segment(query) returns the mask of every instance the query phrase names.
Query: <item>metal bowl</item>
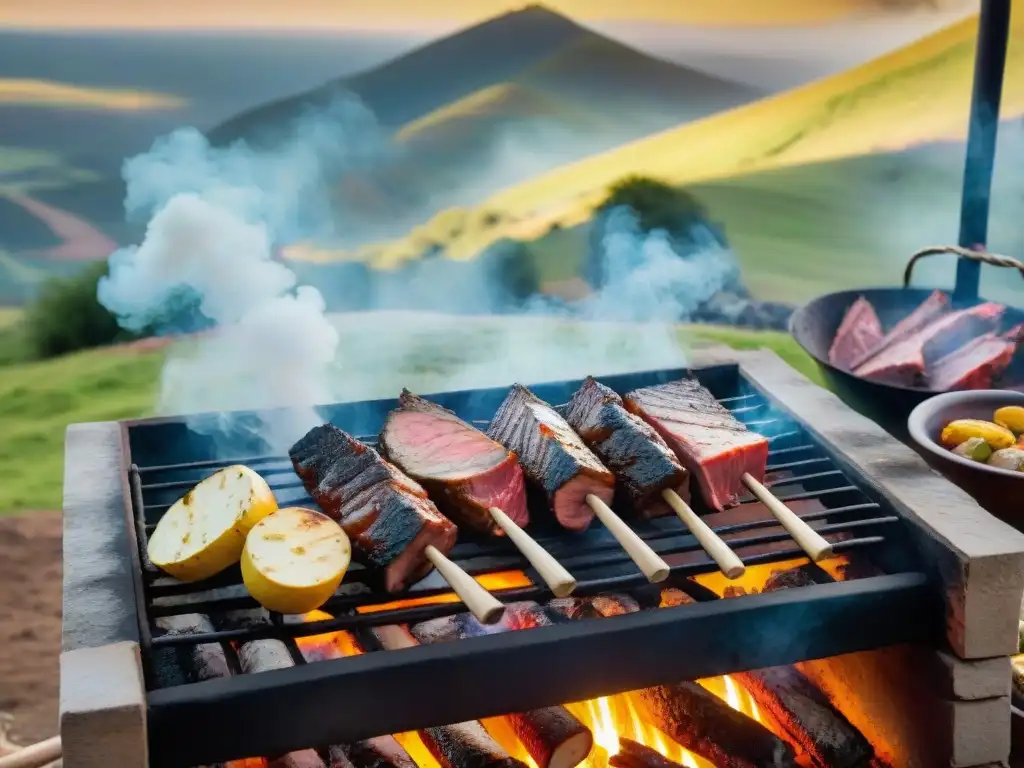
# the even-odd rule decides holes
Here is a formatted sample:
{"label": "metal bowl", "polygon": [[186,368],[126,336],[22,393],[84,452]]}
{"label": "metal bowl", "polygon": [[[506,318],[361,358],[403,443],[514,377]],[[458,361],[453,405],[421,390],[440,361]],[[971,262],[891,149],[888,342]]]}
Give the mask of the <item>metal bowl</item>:
{"label": "metal bowl", "polygon": [[[871,381],[834,366],[828,360],[828,353],[837,330],[848,309],[861,295],[873,305],[884,327],[888,328],[909,314],[931,294],[931,289],[909,288],[915,263],[922,258],[945,253],[995,266],[1015,268],[1024,276],[1024,264],[1012,258],[950,246],[936,246],[923,249],[911,257],[905,270],[903,288],[877,288],[836,292],[819,297],[795,311],[790,320],[790,333],[796,341],[817,364],[827,384],[846,404],[880,425],[888,432],[902,441],[908,442],[906,430],[907,419],[914,406],[939,393],[924,387],[907,387]],[[1024,382],[1024,354],[1018,354],[1002,379],[1011,386]],[[1000,329],[1004,331],[1024,322],[1024,311],[1007,306]],[[982,299],[950,297],[953,309],[962,309],[981,303]]]}
{"label": "metal bowl", "polygon": [[939,442],[941,431],[950,421],[967,418],[990,421],[998,408],[1010,405],[1024,406],[1024,393],[1010,390],[976,390],[944,393],[927,399],[915,407],[908,418],[907,426],[912,442],[917,450],[932,468],[969,493],[989,512],[1024,531],[1024,473],[993,467],[970,460],[954,453]]}

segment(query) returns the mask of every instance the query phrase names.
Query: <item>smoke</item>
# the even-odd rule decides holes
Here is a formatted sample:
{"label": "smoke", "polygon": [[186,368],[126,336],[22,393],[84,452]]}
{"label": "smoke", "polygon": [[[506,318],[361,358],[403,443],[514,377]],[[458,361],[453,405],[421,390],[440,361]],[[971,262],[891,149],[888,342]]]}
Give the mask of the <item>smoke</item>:
{"label": "smoke", "polygon": [[215,329],[169,360],[161,375],[158,412],[189,414],[188,425],[197,432],[219,436],[239,426],[221,412],[230,409],[261,410],[290,405],[290,411],[276,414],[258,428],[272,450],[282,450],[320,421],[313,406],[330,399],[330,377],[339,335],[327,318],[322,294],[313,286],[299,286],[293,272],[272,257],[274,241],[330,232],[340,223],[330,205],[329,184],[342,173],[378,161],[384,145],[372,114],[352,98],[343,98],[320,113],[309,113],[292,124],[289,139],[273,152],[257,152],[242,142],[223,149],[212,148],[196,129],[182,129],[156,142],[150,152],[125,161],[123,173],[127,186],[125,206],[128,217],[150,217],[143,243],[114,252],[109,261],[109,276],[98,283],[98,298],[128,330],[154,329],[157,333],[181,330],[183,311],[192,306]]}
{"label": "smoke", "polygon": [[[306,238],[334,239],[346,233],[346,214],[331,191],[340,176],[388,162],[387,146],[370,112],[348,97],[324,111],[305,115],[291,127],[290,138],[274,150],[256,150],[243,143],[215,149],[194,129],[183,129],[156,142],[150,151],[124,163],[127,216],[149,219],[142,243],[111,255],[109,277],[100,282],[97,296],[127,330],[171,333],[213,326],[211,330],[173,348],[161,376],[158,413],[184,414],[192,430],[215,437],[222,453],[231,453],[236,436],[254,432],[278,453],[320,421],[315,405],[393,395],[404,386],[424,392],[685,366],[686,351],[676,324],[689,320],[702,305],[737,279],[735,260],[707,228],[695,226],[684,249],[668,232],[644,232],[628,208],[605,213],[595,253],[606,279],[598,293],[573,301],[534,296],[508,315],[508,274],[483,260],[459,263],[436,255],[387,277],[364,270],[362,281],[346,292],[360,297],[360,312],[328,316],[321,290],[345,296],[345,286],[328,285],[315,269],[303,271],[314,285],[302,285],[290,268],[274,257],[274,244]],[[229,411],[269,411],[256,425],[231,415]],[[532,259],[525,246],[515,245],[516,258]],[[480,315],[454,317],[458,311]]]}

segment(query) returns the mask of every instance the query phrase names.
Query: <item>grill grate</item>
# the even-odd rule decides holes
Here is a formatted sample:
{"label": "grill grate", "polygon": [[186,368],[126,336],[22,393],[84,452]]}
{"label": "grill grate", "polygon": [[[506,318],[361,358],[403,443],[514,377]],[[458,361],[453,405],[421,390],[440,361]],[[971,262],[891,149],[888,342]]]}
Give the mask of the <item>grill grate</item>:
{"label": "grill grate", "polygon": [[[496,696],[482,701],[479,695],[440,707],[427,696],[420,706],[375,715],[364,712],[309,731],[310,700],[296,705],[308,719],[268,731],[240,726],[236,739],[218,737],[208,749],[174,743],[172,724],[196,716],[205,705],[223,717],[229,700],[239,713],[264,696],[280,712],[298,684],[310,696],[353,696],[362,686],[378,692],[441,684],[441,669],[465,683],[480,675],[472,656],[482,642],[505,648],[508,686],[518,663],[539,662],[570,643],[583,658],[598,652],[605,659],[617,643],[609,637],[604,652],[586,627],[555,627],[525,632],[461,641],[439,662],[437,648],[421,648],[307,665],[294,638],[389,624],[408,624],[466,611],[461,601],[381,609],[396,598],[382,595],[369,572],[353,564],[338,593],[323,608],[331,619],[296,624],[271,613],[269,622],[232,627],[227,612],[258,608],[245,591],[237,567],[199,584],[183,584],[159,573],[145,558],[146,537],[165,510],[199,480],[222,467],[241,462],[263,474],[281,504],[315,506],[285,458],[256,451],[228,460],[213,457],[211,447],[167,435],[183,425],[162,421],[129,423],[126,428],[132,463],[126,468],[139,550],[140,634],[144,657],[166,648],[217,642],[234,658],[231,644],[270,638],[285,640],[297,665],[296,669],[160,688],[149,675],[152,736],[178,765],[283,751],[588,697],[589,688],[578,679],[570,694],[563,681],[544,694]],[[800,595],[772,594],[619,618],[609,623],[624,633],[619,640],[651,650],[666,641],[645,634],[656,630],[677,638],[671,652],[681,654],[694,642],[702,650],[664,664],[674,680],[779,664],[920,637],[928,622],[925,577],[915,568],[902,517],[843,467],[792,417],[744,379],[734,365],[696,371],[697,376],[736,417],[771,440],[766,484],[833,544],[836,554],[855,553],[886,575],[795,590]],[[534,513],[529,532],[578,579],[577,596],[621,592],[646,586],[646,579],[598,521],[584,534],[565,534]],[[736,509],[705,517],[748,566],[804,556],[762,504],[747,495]],[[507,540],[462,537],[449,556],[473,576],[522,571],[532,584],[493,591],[502,602],[543,601],[553,597],[525,560]],[[631,523],[634,529],[671,567],[670,583],[718,569],[675,516]],[[714,640],[714,631],[752,632],[752,627],[781,621],[795,633],[813,633],[827,617],[843,616],[844,637],[798,637],[768,650],[755,634],[746,644]],[[370,442],[394,400],[339,405],[325,414],[332,422]],[[468,420],[483,425],[505,395],[505,389],[433,396]],[[158,617],[198,613],[209,617],[217,630],[200,634],[160,634],[154,627]],[[682,370],[601,378],[619,392],[680,377]],[[401,597],[429,598],[451,592],[435,573]],[[533,387],[548,402],[565,402],[579,381]],[[662,681],[644,678],[645,661],[623,664],[635,673],[627,689]],[[325,675],[348,687],[330,692],[314,683]],[[817,603],[820,616],[810,616],[800,603]],[[523,652],[516,662],[509,654],[514,646]],[[315,733],[316,738],[296,742],[302,733]],[[708,513],[695,498],[697,513]],[[478,700],[475,711],[462,705]],[[690,637],[678,637],[684,625]]]}

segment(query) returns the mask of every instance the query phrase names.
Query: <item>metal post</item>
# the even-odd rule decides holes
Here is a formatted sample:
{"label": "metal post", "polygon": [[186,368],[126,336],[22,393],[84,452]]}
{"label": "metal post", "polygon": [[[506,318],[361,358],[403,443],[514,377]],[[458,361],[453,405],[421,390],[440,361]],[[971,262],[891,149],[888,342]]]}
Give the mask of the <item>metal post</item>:
{"label": "metal post", "polygon": [[[1011,0],[982,0],[979,24],[972,99],[962,195],[959,245],[969,248],[983,247],[987,243],[989,210],[1002,88],[1010,23]],[[959,298],[973,299],[979,296],[980,266],[978,262],[959,259],[957,267],[954,295]]]}

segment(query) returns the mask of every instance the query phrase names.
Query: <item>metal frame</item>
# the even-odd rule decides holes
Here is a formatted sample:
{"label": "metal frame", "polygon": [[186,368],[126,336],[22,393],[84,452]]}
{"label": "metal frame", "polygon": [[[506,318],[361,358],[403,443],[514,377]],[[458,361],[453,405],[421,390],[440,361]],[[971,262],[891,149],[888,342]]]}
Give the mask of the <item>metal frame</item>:
{"label": "metal frame", "polygon": [[[982,0],[978,34],[961,206],[959,245],[969,248],[984,248],[988,238],[988,224],[999,116],[1011,17],[1011,0]],[[954,297],[965,299],[978,299],[981,263],[963,259],[958,259]]]}

